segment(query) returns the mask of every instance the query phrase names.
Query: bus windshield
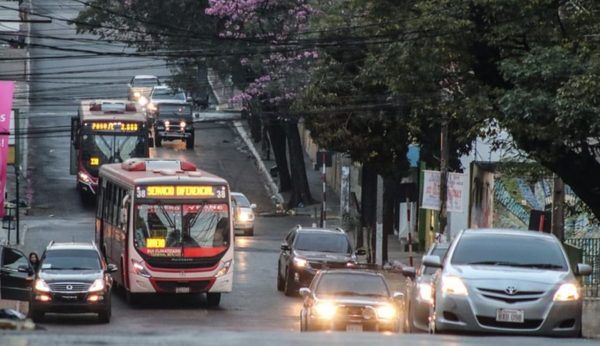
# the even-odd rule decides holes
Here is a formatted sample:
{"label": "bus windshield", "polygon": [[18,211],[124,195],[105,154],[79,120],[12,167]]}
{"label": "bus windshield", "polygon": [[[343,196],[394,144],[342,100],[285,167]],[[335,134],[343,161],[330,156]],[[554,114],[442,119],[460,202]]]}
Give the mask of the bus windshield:
{"label": "bus windshield", "polygon": [[191,257],[214,256],[226,249],[229,244],[230,230],[229,209],[227,204],[140,204],[136,206],[134,242],[136,248],[143,253],[150,256],[171,257]]}
{"label": "bus windshield", "polygon": [[100,165],[108,163],[119,163],[133,157],[146,157],[147,139],[145,135],[137,135],[93,134],[84,134],[82,138],[82,162],[88,172],[94,176],[98,176],[98,172]]}

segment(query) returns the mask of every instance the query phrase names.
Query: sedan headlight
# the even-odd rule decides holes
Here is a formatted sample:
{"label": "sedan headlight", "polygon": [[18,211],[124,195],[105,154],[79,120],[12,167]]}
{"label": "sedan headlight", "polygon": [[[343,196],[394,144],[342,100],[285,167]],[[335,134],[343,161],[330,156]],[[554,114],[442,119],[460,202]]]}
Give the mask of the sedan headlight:
{"label": "sedan headlight", "polygon": [[442,277],[442,292],[446,294],[452,295],[463,296],[467,296],[468,294],[467,288],[459,277],[451,276]]}
{"label": "sedan headlight", "polygon": [[419,283],[417,286],[417,290],[418,298],[422,301],[430,303],[432,302],[432,288],[430,284],[426,283]]}
{"label": "sedan headlight", "polygon": [[141,93],[137,91],[135,91],[133,95],[134,95],[134,99],[135,97],[136,99],[140,97],[141,95]]}
{"label": "sedan headlight", "polygon": [[147,110],[151,112],[153,112],[157,110],[157,108],[155,104],[153,103],[148,103],[148,105],[146,107]]}
{"label": "sedan headlight", "polygon": [[391,319],[395,318],[397,313],[395,308],[391,305],[383,305],[376,308],[376,313],[378,318],[381,319]]}
{"label": "sedan headlight", "polygon": [[35,290],[39,292],[50,292],[51,290],[51,289],[47,283],[42,279],[38,279],[35,281],[34,288]]}
{"label": "sedan headlight", "polygon": [[138,104],[143,107],[147,105],[149,101],[145,96],[140,96],[138,100]]}
{"label": "sedan headlight", "polygon": [[89,286],[88,292],[96,292],[104,290],[105,285],[103,279],[96,279],[90,287]]}
{"label": "sedan headlight", "polygon": [[254,217],[253,213],[249,212],[241,212],[239,215],[239,221],[244,222],[250,221],[254,219]]}
{"label": "sedan headlight", "polygon": [[293,260],[294,265],[299,268],[301,268],[306,267],[308,263],[306,259],[297,257],[296,256]]}
{"label": "sedan headlight", "polygon": [[314,314],[318,317],[324,319],[331,319],[335,316],[337,308],[336,307],[333,303],[327,302],[318,302],[313,308]]}
{"label": "sedan headlight", "polygon": [[556,292],[554,296],[554,301],[574,301],[578,300],[580,296],[578,286],[572,283],[564,283],[566,284],[562,284]]}

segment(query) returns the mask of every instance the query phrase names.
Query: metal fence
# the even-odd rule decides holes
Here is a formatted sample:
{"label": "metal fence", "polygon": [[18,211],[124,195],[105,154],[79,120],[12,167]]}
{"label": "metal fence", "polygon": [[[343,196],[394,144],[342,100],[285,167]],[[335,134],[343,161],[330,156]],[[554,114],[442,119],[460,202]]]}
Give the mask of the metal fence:
{"label": "metal fence", "polygon": [[582,262],[592,266],[592,274],[589,276],[581,278],[584,286],[586,297],[600,297],[600,238],[572,238],[570,239],[566,239],[565,242],[582,250]]}

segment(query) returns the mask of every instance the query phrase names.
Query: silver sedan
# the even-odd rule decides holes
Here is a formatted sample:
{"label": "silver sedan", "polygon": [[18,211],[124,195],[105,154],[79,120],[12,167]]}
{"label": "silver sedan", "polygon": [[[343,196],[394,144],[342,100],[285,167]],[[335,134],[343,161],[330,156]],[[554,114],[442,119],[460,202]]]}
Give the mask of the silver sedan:
{"label": "silver sedan", "polygon": [[423,261],[426,266],[442,268],[433,278],[434,297],[429,316],[429,328],[431,332],[471,332],[497,334],[541,335],[550,336],[581,336],[582,300],[581,289],[575,275],[590,275],[591,267],[585,264],[578,264],[572,269],[565,252],[558,239],[552,235],[530,231],[488,229],[484,230],[467,230],[460,233],[452,244],[443,263],[438,256],[426,256]]}

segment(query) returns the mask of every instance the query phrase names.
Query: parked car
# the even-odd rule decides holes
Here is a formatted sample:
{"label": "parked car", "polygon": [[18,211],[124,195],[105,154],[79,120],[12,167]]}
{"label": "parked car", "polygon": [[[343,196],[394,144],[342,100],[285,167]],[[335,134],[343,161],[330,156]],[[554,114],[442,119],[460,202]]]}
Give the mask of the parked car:
{"label": "parked car", "polygon": [[304,228],[299,225],[291,229],[282,243],[280,255],[278,261],[277,290],[284,291],[285,295],[289,296],[297,294],[300,287],[308,287],[318,270],[325,269],[354,267],[357,263],[356,255],[363,255],[365,250],[354,252],[347,234],[340,228],[333,229],[315,228]]}
{"label": "parked car", "polygon": [[232,202],[233,206],[234,224],[234,229],[243,231],[245,235],[250,236],[254,236],[254,224],[255,216],[254,211],[256,207],[256,204],[250,202],[247,197],[243,194],[239,192],[231,192]]}
{"label": "parked car", "polygon": [[[406,309],[406,315],[404,328],[405,332],[428,331],[428,321],[430,306],[432,302],[433,296],[431,285],[432,275],[440,268],[429,267],[422,264],[416,272],[414,267],[407,266],[402,268],[403,275],[411,279],[407,281],[405,295],[406,301],[405,305]],[[438,256],[443,259],[450,245],[446,243],[434,243],[428,250],[425,255],[428,256]]]}
{"label": "parked car", "polygon": [[42,254],[39,270],[31,294],[29,308],[29,313],[32,319],[36,322],[43,320],[45,313],[51,312],[56,313],[81,313],[88,312],[97,313],[100,322],[109,323],[111,316],[111,298],[112,278],[110,273],[118,271],[115,264],[107,264],[94,243],[61,243],[51,242]]}
{"label": "parked car", "polygon": [[128,100],[138,101],[142,96],[148,98],[153,87],[161,84],[159,78],[153,75],[137,75],[132,78],[128,84]]}
{"label": "parked car", "polygon": [[171,103],[165,102],[157,105],[156,117],[154,121],[154,141],[156,147],[162,147],[162,140],[183,140],[186,144],[186,149],[193,149],[195,142],[195,133],[193,125],[193,118],[191,106],[189,104]]}
{"label": "parked car", "polygon": [[495,229],[462,231],[453,242],[443,262],[439,256],[425,256],[423,262],[427,267],[442,268],[434,277],[433,284],[434,295],[429,317],[429,331],[434,332],[466,332],[577,337],[581,334],[582,304],[581,288],[576,276],[591,274],[592,268],[586,264],[578,264],[572,268],[560,241],[553,235],[539,232]]}
{"label": "parked car", "polygon": [[309,288],[300,288],[300,295],[304,297],[303,307],[300,316],[301,331],[329,330],[340,331],[361,331],[365,330],[398,332],[401,324],[403,294],[399,292],[392,293],[389,288],[384,277],[381,273],[362,270],[336,269],[334,270],[324,270],[317,273]]}

